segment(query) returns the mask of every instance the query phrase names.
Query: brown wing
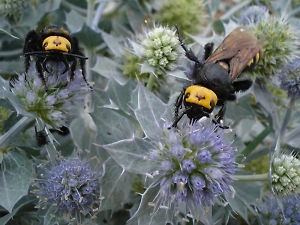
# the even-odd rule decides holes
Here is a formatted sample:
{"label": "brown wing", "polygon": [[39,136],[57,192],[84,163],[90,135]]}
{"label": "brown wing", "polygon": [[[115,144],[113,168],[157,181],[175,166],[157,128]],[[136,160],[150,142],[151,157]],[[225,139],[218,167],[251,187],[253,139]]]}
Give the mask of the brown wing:
{"label": "brown wing", "polygon": [[229,61],[230,72],[229,76],[232,78],[233,82],[240,74],[245,68],[249,62],[255,58],[258,53],[260,59],[262,56],[262,52],[261,47],[262,49],[263,40],[259,40],[245,27],[238,27],[231,32],[224,40],[221,44],[208,58],[205,62],[215,63],[219,61],[225,60]]}

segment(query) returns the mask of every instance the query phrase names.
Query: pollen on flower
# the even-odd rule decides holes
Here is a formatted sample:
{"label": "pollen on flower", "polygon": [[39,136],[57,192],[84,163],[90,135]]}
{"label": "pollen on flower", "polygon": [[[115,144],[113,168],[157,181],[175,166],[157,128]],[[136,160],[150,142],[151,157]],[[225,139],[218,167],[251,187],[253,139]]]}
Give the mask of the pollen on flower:
{"label": "pollen on flower", "polygon": [[182,204],[187,213],[191,215],[198,214],[199,210],[204,213],[206,207],[212,205],[220,195],[231,192],[232,188],[231,184],[233,181],[230,175],[234,173],[238,163],[235,162],[236,150],[229,142],[224,141],[224,131],[216,126],[211,124],[205,124],[195,123],[192,127],[188,127],[184,130],[178,131],[170,130],[162,134],[162,138],[155,144],[157,148],[151,151],[148,158],[156,165],[159,172],[155,177],[160,186],[159,197],[154,200],[158,208],[162,205],[174,210]]}

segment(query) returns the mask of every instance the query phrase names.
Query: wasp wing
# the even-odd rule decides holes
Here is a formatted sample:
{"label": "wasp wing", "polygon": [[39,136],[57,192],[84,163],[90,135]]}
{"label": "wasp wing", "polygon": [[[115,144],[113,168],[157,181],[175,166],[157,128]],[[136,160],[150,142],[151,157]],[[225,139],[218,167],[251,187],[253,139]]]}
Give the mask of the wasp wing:
{"label": "wasp wing", "polygon": [[219,61],[228,61],[230,70],[229,75],[232,79],[233,82],[247,66],[253,60],[255,60],[256,55],[259,54],[259,58],[262,57],[262,53],[261,48],[263,40],[259,40],[245,27],[238,27],[229,34],[224,40],[221,44],[208,58],[205,62],[215,63]]}

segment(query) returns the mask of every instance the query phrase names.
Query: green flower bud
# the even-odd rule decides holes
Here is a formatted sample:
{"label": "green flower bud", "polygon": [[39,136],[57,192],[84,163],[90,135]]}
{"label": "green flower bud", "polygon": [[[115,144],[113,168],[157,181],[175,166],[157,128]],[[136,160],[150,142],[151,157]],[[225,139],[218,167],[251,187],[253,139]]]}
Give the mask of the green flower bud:
{"label": "green flower bud", "polygon": [[298,159],[291,155],[286,155],[284,154],[279,157],[274,158],[272,165],[272,172],[271,176],[272,180],[272,185],[275,192],[279,195],[284,196],[292,194],[298,194],[300,191],[300,173],[299,168],[300,162]]}

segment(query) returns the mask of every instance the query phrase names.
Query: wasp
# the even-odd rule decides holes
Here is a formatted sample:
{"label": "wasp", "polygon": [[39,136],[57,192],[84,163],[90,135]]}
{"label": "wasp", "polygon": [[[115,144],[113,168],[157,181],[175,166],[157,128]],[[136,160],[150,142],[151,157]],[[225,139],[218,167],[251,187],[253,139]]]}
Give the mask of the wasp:
{"label": "wasp", "polygon": [[[182,90],[175,103],[175,114],[172,127],[176,127],[181,118],[186,114],[192,124],[203,117],[208,117],[217,105],[221,107],[213,122],[222,127],[220,123],[225,114],[227,101],[234,101],[236,98],[236,92],[248,90],[252,84],[252,80],[237,80],[241,73],[249,69],[253,69],[263,55],[262,47],[263,39],[257,39],[252,32],[245,27],[239,27],[233,30],[223,41],[217,49],[213,52],[213,43],[207,43],[204,47],[204,57],[202,63],[195,55],[191,49],[187,49],[180,36],[178,27],[176,25],[177,34],[181,45],[185,52],[187,58],[195,63],[192,70],[192,84]],[[179,109],[182,108],[183,104],[185,108],[179,115]]]}
{"label": "wasp", "polygon": [[47,87],[43,71],[49,72],[47,66],[47,62],[50,60],[56,62],[62,62],[65,68],[62,74],[70,70],[70,80],[72,81],[74,77],[74,73],[76,69],[78,60],[82,70],[82,74],[83,78],[87,85],[91,88],[86,79],[85,63],[88,58],[80,51],[79,46],[78,39],[70,34],[69,32],[62,27],[54,25],[52,25],[44,28],[40,31],[31,30],[27,33],[23,49],[23,54],[25,58],[24,65],[25,63],[25,72],[27,73],[29,69],[30,63],[30,56],[34,56],[36,63],[36,69],[40,78],[45,86],[47,91]]}

